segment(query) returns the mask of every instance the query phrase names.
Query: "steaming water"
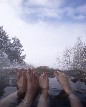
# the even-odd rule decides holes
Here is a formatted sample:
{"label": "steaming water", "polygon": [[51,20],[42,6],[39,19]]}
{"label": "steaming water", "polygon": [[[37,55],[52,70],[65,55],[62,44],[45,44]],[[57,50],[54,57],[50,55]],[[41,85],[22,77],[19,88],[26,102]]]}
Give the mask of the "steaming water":
{"label": "steaming water", "polygon": [[[80,99],[80,101],[84,103],[84,107],[86,107],[86,87],[85,83],[78,81],[75,83],[73,83],[73,82],[69,80],[70,83],[73,91],[76,96]],[[61,91],[61,87],[55,78],[49,78],[49,90],[50,100],[52,100],[52,102],[57,94],[58,96]],[[1,95],[1,98],[0,99],[1,99],[16,91],[16,87],[12,87],[12,83],[10,79],[11,86],[7,87],[4,88],[4,92],[2,97]],[[62,106],[61,104],[61,107],[65,107],[67,106]],[[59,106],[60,106],[60,105],[58,102]],[[53,106],[56,107],[56,105]]]}

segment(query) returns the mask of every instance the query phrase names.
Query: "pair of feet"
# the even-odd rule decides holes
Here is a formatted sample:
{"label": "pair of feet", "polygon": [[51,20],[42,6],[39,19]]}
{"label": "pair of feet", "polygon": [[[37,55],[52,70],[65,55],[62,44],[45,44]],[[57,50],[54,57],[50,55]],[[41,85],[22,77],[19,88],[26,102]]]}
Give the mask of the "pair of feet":
{"label": "pair of feet", "polygon": [[44,93],[48,93],[49,84],[48,77],[46,73],[41,74],[41,75],[42,76],[38,77],[37,73],[30,69],[28,70],[21,69],[18,73],[17,76],[17,80],[18,92],[18,96],[23,97],[25,96],[25,98],[32,101],[33,100],[36,93],[40,86],[41,89],[41,92]]}
{"label": "pair of feet", "polygon": [[[18,74],[17,77],[18,81],[17,79],[18,91],[18,95],[19,95],[21,96],[25,94],[26,99],[27,99],[32,101],[39,87],[40,87],[42,91],[41,91],[43,94],[44,98],[46,98],[48,94],[49,84],[49,82],[48,77],[46,73],[41,74],[41,75],[39,78],[38,75],[34,71],[30,69],[25,72],[25,70],[23,69],[21,69]],[[62,88],[68,95],[71,94],[71,90],[69,82],[67,76],[65,74],[58,71],[53,73],[55,74],[54,75],[62,87]]]}

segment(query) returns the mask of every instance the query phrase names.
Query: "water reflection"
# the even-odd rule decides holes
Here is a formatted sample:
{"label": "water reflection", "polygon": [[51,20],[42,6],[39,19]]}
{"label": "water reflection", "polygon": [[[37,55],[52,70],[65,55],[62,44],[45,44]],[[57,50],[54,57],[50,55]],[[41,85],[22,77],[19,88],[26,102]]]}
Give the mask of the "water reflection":
{"label": "water reflection", "polygon": [[[66,107],[70,107],[70,105],[69,101],[66,97],[65,93],[62,91],[60,90],[62,90],[61,87],[55,78],[50,78],[49,81],[49,86],[50,84],[49,89],[50,99],[52,102],[51,103],[51,107],[54,107],[52,106],[57,107],[57,105],[62,106],[60,107],[64,107],[68,106]],[[71,78],[69,81],[72,89],[74,93],[80,100],[83,104],[84,107],[86,107],[86,86],[84,82],[78,81],[75,82],[71,81]],[[65,106],[63,105],[67,105]]]}
{"label": "water reflection", "polygon": [[4,92],[4,88],[6,87],[5,83],[4,78],[0,78],[0,97],[3,96]]}
{"label": "water reflection", "polygon": [[13,89],[16,89],[16,79],[14,78],[5,78],[1,77],[0,80],[0,99],[10,94],[16,90]]}
{"label": "water reflection", "polygon": [[[66,96],[63,91],[60,90],[62,90],[61,87],[55,78],[49,78],[49,90],[50,100],[54,103],[56,103],[57,102],[57,99],[62,99],[66,97]],[[1,100],[4,96],[5,97],[10,94],[14,92],[15,90],[16,92],[16,77],[15,80],[12,76],[11,78],[4,78],[6,79],[2,78],[0,80],[0,94]],[[85,107],[86,105],[86,86],[84,82],[78,81],[75,82],[71,81],[71,78],[69,81],[71,85],[73,91],[76,96],[78,96],[79,99],[83,102],[84,106]],[[69,104],[67,101],[67,106]],[[54,100],[55,98],[56,100]]]}

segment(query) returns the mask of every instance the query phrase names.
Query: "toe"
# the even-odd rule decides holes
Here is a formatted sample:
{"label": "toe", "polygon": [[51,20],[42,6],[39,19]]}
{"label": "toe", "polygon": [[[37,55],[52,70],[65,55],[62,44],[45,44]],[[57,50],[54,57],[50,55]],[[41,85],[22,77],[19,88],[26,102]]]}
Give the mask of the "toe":
{"label": "toe", "polygon": [[54,73],[55,77],[59,76],[59,71],[55,71]]}

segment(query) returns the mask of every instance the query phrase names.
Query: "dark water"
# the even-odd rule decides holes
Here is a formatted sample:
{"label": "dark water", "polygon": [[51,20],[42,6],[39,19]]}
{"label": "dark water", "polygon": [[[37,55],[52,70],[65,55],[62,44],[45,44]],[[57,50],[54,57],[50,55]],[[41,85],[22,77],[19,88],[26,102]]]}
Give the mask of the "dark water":
{"label": "dark water", "polygon": [[[60,91],[62,90],[59,84],[55,78],[49,78],[49,99],[50,107],[70,107],[70,105],[69,101],[67,97],[65,97],[64,92]],[[69,80],[70,83],[73,91],[75,95],[79,98],[82,103],[84,107],[86,107],[86,86],[84,82],[76,81],[78,82],[74,83],[73,82]],[[9,81],[9,85],[8,86],[4,85],[4,86],[2,84],[3,88],[4,89],[0,89],[0,99],[1,99],[16,91],[16,87],[13,85],[11,81]],[[4,84],[4,82],[2,83]]]}
{"label": "dark water", "polygon": [[[62,90],[61,87],[55,78],[51,78],[50,80],[49,78],[49,85],[50,83],[49,89],[50,101],[51,107],[59,107],[57,106],[62,107],[70,107],[70,104],[68,98],[64,96],[64,93],[60,91]],[[86,86],[84,82],[76,81],[78,82],[74,83],[70,80],[69,81],[74,94],[79,98],[84,107],[86,107]]]}

